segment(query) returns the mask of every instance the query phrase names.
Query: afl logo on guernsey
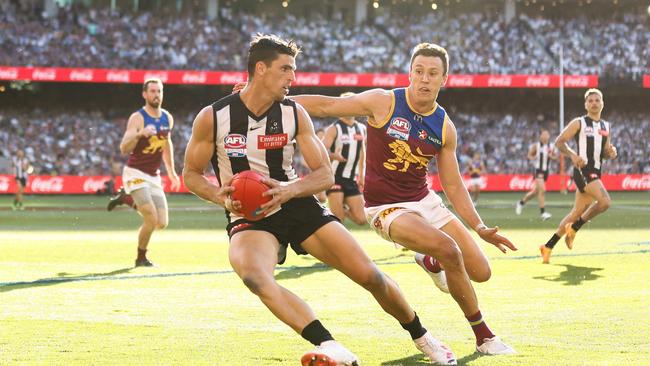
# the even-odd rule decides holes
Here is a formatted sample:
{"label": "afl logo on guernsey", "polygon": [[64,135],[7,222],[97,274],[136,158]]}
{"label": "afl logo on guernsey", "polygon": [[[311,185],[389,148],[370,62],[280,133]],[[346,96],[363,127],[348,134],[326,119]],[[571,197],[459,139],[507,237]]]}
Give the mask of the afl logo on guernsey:
{"label": "afl logo on guernsey", "polygon": [[411,128],[411,123],[403,118],[397,117],[392,119],[389,126],[387,130],[387,134],[392,137],[399,140],[408,141],[409,135]]}
{"label": "afl logo on guernsey", "polygon": [[228,134],[224,139],[224,147],[227,157],[244,157],[246,154],[246,140],[247,142],[246,136],[239,134]]}

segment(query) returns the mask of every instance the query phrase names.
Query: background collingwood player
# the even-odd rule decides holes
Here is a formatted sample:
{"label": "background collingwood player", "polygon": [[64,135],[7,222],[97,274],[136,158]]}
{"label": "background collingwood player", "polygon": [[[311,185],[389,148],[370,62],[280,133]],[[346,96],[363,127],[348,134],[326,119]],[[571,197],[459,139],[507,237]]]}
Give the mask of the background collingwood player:
{"label": "background collingwood player", "polygon": [[558,158],[553,147],[550,143],[550,132],[543,128],[540,132],[539,140],[535,143],[531,144],[527,155],[528,159],[532,161],[534,165],[534,171],[533,176],[535,181],[533,187],[516,205],[516,214],[520,215],[526,202],[536,196],[537,198],[540,211],[540,218],[545,221],[553,216],[545,210],[545,183],[548,179],[550,163],[551,159],[556,160]]}
{"label": "background collingwood player", "polygon": [[29,174],[33,173],[33,168],[30,164],[29,160],[26,158],[24,150],[18,149],[15,155],[12,159],[16,184],[16,191],[14,200],[12,206],[12,210],[24,210],[23,200],[24,196],[23,193],[29,178]]}
{"label": "background collingwood player", "polygon": [[[610,137],[611,128],[609,122],[601,119],[601,114],[604,107],[603,94],[599,89],[588,89],[584,96],[587,114],[571,121],[557,138],[555,144],[558,149],[569,157],[574,165],[573,178],[577,188],[573,208],[569,213],[560,223],[557,230],[545,245],[540,246],[543,263],[549,263],[552,250],[560,238],[566,233],[565,241],[568,248],[572,249],[574,240],[577,232],[585,222],[604,212],[610,207],[611,199],[600,179],[603,159],[614,159],[617,155],[617,149],[611,144]],[[577,152],[569,147],[567,142],[572,139],[576,140]]]}
{"label": "background collingwood player", "polygon": [[[323,142],[329,153],[334,173],[335,183],[327,192],[327,196],[329,207],[334,214],[343,222],[346,216],[359,225],[367,224],[364,209],[364,202],[362,194],[365,175],[366,127],[351,117],[342,117],[326,129]],[[348,96],[354,93],[341,93],[342,97]]]}

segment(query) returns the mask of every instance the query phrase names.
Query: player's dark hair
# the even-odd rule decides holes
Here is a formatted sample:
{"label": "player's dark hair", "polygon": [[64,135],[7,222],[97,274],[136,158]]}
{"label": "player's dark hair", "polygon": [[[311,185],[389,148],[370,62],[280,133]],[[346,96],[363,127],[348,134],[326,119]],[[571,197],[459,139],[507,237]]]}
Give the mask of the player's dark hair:
{"label": "player's dark hair", "polygon": [[159,84],[162,88],[162,81],[158,78],[150,78],[146,80],[145,80],[143,84],[142,90],[145,91],[147,91],[148,85],[152,83],[154,83]]}
{"label": "player's dark hair", "polygon": [[443,75],[446,75],[448,73],[449,65],[449,57],[446,49],[436,44],[430,43],[421,43],[414,47],[411,58],[410,63],[409,69],[412,68],[414,59],[419,55],[431,57],[437,57],[441,59],[443,64]]}
{"label": "player's dark hair", "polygon": [[247,71],[248,71],[249,79],[252,79],[257,62],[264,62],[268,67],[281,53],[295,57],[300,53],[300,50],[296,43],[292,40],[285,40],[275,35],[268,35],[259,33],[254,36],[250,44],[248,52]]}

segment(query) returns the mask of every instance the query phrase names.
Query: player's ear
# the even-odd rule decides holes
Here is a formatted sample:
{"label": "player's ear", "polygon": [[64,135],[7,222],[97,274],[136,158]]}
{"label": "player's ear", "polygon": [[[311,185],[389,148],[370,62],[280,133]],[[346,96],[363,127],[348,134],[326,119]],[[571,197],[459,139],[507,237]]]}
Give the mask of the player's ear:
{"label": "player's ear", "polygon": [[441,82],[441,89],[445,85],[448,79],[449,74],[447,72],[444,76],[443,74],[442,84]]}
{"label": "player's ear", "polygon": [[267,65],[262,61],[258,61],[255,66],[256,72],[262,75],[264,74],[267,68]]}

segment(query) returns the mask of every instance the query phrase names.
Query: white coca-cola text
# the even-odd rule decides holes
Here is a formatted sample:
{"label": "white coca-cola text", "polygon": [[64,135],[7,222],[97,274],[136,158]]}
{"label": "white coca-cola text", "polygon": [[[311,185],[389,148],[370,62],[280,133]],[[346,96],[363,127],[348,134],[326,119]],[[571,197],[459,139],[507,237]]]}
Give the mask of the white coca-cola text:
{"label": "white coca-cola text", "polygon": [[510,190],[528,190],[532,188],[534,184],[534,180],[532,176],[525,177],[517,176],[513,176],[510,180],[509,185],[508,185]]}
{"label": "white coca-cola text", "polygon": [[650,190],[650,175],[636,176],[638,177],[631,176],[627,176],[623,179],[622,186],[623,190]]}
{"label": "white coca-cola text", "polygon": [[40,177],[35,177],[31,183],[31,191],[37,193],[35,192],[46,193],[60,193],[63,191],[64,183],[64,178],[60,177],[42,177],[38,176]]}

